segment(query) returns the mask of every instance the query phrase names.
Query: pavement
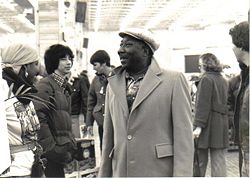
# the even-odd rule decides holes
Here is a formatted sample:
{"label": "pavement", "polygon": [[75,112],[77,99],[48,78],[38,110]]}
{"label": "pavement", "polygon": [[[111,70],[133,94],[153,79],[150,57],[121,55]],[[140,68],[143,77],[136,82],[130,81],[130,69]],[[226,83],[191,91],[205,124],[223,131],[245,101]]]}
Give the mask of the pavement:
{"label": "pavement", "polygon": [[[238,159],[238,152],[236,151],[228,151],[226,154],[226,159],[227,173],[227,177],[240,177],[239,172],[239,168],[238,164],[239,166]],[[209,160],[208,167],[206,173],[206,177],[211,177],[210,161]]]}
{"label": "pavement", "polygon": [[[239,177],[239,173],[238,153],[237,151],[228,151],[226,154],[226,159],[227,173],[227,177]],[[94,129],[93,127],[94,132],[95,146],[96,160],[96,164],[98,168],[100,164],[100,143],[99,139],[97,126],[94,123]],[[211,177],[210,161],[209,159],[208,166],[206,173],[206,177]]]}

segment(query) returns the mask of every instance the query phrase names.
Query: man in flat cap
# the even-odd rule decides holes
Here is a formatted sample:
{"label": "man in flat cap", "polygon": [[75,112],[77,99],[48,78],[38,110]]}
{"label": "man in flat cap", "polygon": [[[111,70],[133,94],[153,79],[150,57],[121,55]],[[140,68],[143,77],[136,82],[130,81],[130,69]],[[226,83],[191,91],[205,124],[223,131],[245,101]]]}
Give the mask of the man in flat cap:
{"label": "man in flat cap", "polygon": [[151,32],[139,29],[131,29],[118,33],[122,38],[118,52],[122,65],[113,70],[113,75],[108,78],[108,83],[106,96],[103,145],[101,164],[98,177],[162,177],[183,176],[188,177],[192,176],[193,152],[192,123],[191,120],[191,102],[188,84],[183,74],[179,72],[165,70],[160,68],[153,56],[154,52],[158,49],[159,45]]}

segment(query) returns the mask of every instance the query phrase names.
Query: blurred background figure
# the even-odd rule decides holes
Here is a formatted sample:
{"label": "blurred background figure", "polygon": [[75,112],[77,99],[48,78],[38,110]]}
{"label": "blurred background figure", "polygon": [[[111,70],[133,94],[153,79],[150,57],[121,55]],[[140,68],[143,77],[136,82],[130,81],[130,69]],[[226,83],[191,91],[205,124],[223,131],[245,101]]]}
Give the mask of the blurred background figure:
{"label": "blurred background figure", "polygon": [[106,51],[102,50],[98,50],[92,55],[90,59],[90,63],[93,65],[93,69],[96,71],[96,75],[92,81],[89,89],[88,98],[87,113],[86,124],[88,128],[88,132],[92,135],[93,135],[93,124],[95,120],[97,124],[100,142],[100,149],[102,150],[103,127],[104,115],[105,104],[105,100],[106,88],[108,83],[107,78],[111,72],[112,70],[111,66],[110,65],[110,59],[109,55]]}
{"label": "blurred background figure", "polygon": [[191,83],[191,99],[192,109],[192,113],[193,117],[191,118],[194,118],[195,109],[195,105],[196,95],[198,84],[200,80],[200,76],[201,78],[200,74],[198,75],[192,75],[189,80]]}
{"label": "blurred background figure", "polygon": [[210,155],[211,161],[211,176],[226,177],[226,149],[229,145],[228,134],[228,115],[227,101],[228,95],[227,93],[228,89],[228,85],[227,81],[221,74],[222,70],[222,66],[219,61],[215,55],[210,53],[207,53],[200,56],[199,61],[199,65],[202,75],[198,85],[196,96],[195,108],[194,129],[193,134],[195,138],[198,138],[198,149],[199,161],[201,177],[205,177],[207,167],[208,159],[208,155]]}
{"label": "blurred background figure", "polygon": [[40,80],[41,79],[47,76],[48,74],[47,73],[44,65],[40,65],[40,68],[39,73],[35,78],[34,85],[36,85]]}
{"label": "blurred background figure", "polygon": [[71,104],[70,87],[68,83],[68,78],[73,64],[73,60],[74,56],[72,50],[67,46],[56,44],[51,46],[45,51],[44,58],[45,62],[45,66],[48,76],[40,80],[37,85],[37,89],[38,91],[37,96],[41,97],[46,103],[53,103],[49,107],[41,103],[36,103],[35,108],[41,125],[41,129],[38,133],[39,138],[39,142],[42,146],[44,150],[43,157],[47,158],[47,163],[46,167],[45,172],[46,177],[64,177],[64,166],[72,160],[74,156],[76,149],[76,142],[72,132],[71,111]]}
{"label": "blurred background figure", "polygon": [[231,76],[228,81],[229,86],[228,93],[228,108],[229,126],[229,139],[230,149],[238,149],[237,146],[238,145],[236,141],[235,143],[235,137],[236,135],[234,121],[234,115],[236,99],[238,92],[238,90],[240,86],[240,75],[234,75],[236,76]]}
{"label": "blurred background figure", "polygon": [[233,51],[239,64],[241,70],[240,77],[240,83],[239,88],[237,92],[237,96],[235,100],[234,114],[235,136],[236,136],[235,141],[239,146],[239,166],[240,176],[249,177],[249,23],[246,21],[238,24],[233,27],[229,32],[232,38],[232,43],[234,44]]}
{"label": "blurred background figure", "polygon": [[[9,145],[11,162],[10,164],[2,162],[3,155],[1,157],[1,164],[5,164],[6,168],[5,172],[0,172],[0,177],[29,177],[35,175],[31,175],[32,166],[40,161],[40,157],[36,154],[42,153],[40,147],[37,142],[37,132],[40,128],[39,121],[35,111],[34,106],[32,101],[36,102],[37,101],[33,96],[37,91],[33,84],[35,77],[39,74],[40,66],[39,57],[36,50],[24,44],[13,44],[3,49],[1,55],[2,61],[1,65],[2,69],[3,85],[4,90],[1,90],[1,95],[4,95],[4,103],[6,118],[0,118],[7,120]],[[8,154],[8,152],[1,152],[1,154]],[[38,156],[36,160],[36,156]]]}
{"label": "blurred background figure", "polygon": [[73,77],[72,85],[71,104],[71,113],[72,125],[72,129],[73,133],[76,138],[84,137],[86,133],[85,129],[86,130],[87,130],[85,125],[86,121],[87,108],[88,92],[90,84],[89,81],[88,77],[87,72],[88,71],[84,70],[76,77]]}

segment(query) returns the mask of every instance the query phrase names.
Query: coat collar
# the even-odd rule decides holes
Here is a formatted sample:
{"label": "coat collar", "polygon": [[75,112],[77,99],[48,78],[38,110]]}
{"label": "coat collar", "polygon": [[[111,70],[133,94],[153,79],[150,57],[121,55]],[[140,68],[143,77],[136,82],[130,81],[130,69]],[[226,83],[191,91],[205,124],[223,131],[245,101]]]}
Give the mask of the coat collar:
{"label": "coat collar", "polygon": [[[147,72],[146,73],[139,90],[138,92],[132,108],[131,113],[138,107],[161,82],[159,75],[163,72],[154,58],[152,58],[152,60]],[[115,69],[114,68],[113,74],[108,78],[109,84],[112,90],[119,100],[123,109],[127,113],[129,112],[127,103],[126,92],[126,88],[125,75],[126,71],[123,67],[119,67]]]}
{"label": "coat collar", "polygon": [[162,71],[159,66],[155,59],[153,58],[150,66],[149,67],[148,71],[146,73],[136,97],[135,102],[134,100],[133,106],[131,110],[131,114],[147,97],[148,97],[161,82],[161,78],[159,78],[159,76],[162,72]]}

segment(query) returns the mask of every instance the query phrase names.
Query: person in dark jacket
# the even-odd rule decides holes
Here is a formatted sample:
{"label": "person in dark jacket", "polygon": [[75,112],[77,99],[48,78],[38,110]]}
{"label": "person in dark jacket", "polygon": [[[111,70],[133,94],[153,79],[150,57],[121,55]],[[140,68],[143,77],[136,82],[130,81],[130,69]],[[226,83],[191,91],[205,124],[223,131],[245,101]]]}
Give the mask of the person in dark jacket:
{"label": "person in dark jacket", "polygon": [[76,142],[72,133],[71,116],[70,118],[71,109],[71,105],[70,88],[66,77],[70,72],[73,62],[74,55],[69,47],[60,44],[56,44],[51,46],[46,50],[44,55],[45,65],[48,76],[40,80],[36,87],[38,91],[37,95],[43,99],[47,103],[51,103],[50,107],[46,106],[42,103],[34,105],[41,125],[41,128],[38,133],[39,138],[39,142],[42,146],[44,150],[43,157],[47,158],[47,163],[45,171],[45,177],[64,177],[64,166],[71,161],[76,150]]}
{"label": "person in dark jacket", "polygon": [[246,21],[238,24],[231,28],[229,32],[232,38],[232,42],[234,45],[233,51],[235,54],[237,60],[241,69],[240,78],[240,84],[235,102],[234,118],[234,122],[236,134],[236,142],[239,146],[239,166],[240,176],[249,177],[249,23]]}
{"label": "person in dark jacket", "polygon": [[93,126],[94,120],[97,122],[98,126],[98,130],[100,142],[100,149],[102,150],[103,127],[105,97],[107,82],[107,78],[110,73],[112,69],[110,65],[110,58],[107,52],[103,50],[97,50],[91,57],[90,62],[93,66],[94,70],[96,70],[96,75],[91,83],[88,95],[87,116],[86,120],[86,124],[88,128],[88,132],[92,135],[93,135]]}
{"label": "person in dark jacket", "polygon": [[229,137],[230,145],[236,145],[236,138],[234,122],[234,114],[236,98],[237,96],[240,83],[240,75],[238,75],[231,77],[228,81],[229,86],[228,95],[228,102],[227,100],[228,108],[229,126]]}
{"label": "person in dark jacket", "polygon": [[87,105],[88,93],[89,87],[90,85],[88,77],[84,69],[77,77],[73,78],[72,89],[71,100],[72,100],[71,104],[72,112],[71,110],[72,127],[73,133],[76,138],[81,138],[81,133],[80,133],[84,127],[86,122]]}
{"label": "person in dark jacket", "polygon": [[200,68],[202,75],[198,85],[195,104],[195,108],[194,129],[193,133],[194,137],[198,137],[198,145],[199,165],[200,169],[201,177],[205,177],[208,160],[208,152],[210,152],[211,164],[211,176],[226,177],[226,149],[229,145],[228,130],[228,109],[227,104],[228,92],[228,83],[226,79],[221,75],[222,70],[222,66],[217,58],[214,54],[206,53],[200,56],[199,61]]}

